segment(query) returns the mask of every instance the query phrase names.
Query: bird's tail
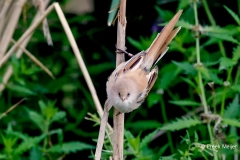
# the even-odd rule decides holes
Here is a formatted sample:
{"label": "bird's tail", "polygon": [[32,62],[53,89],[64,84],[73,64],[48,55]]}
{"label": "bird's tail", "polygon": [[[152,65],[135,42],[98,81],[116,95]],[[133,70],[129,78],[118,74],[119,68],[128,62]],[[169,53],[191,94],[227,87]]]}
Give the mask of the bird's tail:
{"label": "bird's tail", "polygon": [[148,70],[160,60],[167,51],[168,49],[168,45],[176,35],[181,28],[181,27],[174,29],[174,27],[182,13],[182,10],[179,10],[171,20],[162,30],[157,36],[151,45],[146,52],[147,52],[146,56],[144,60],[144,68],[146,68]]}

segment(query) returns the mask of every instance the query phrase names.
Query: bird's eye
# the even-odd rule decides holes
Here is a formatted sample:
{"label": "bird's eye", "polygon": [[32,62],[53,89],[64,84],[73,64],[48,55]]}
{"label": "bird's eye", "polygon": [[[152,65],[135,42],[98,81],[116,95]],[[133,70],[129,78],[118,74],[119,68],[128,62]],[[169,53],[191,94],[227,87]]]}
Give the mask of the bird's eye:
{"label": "bird's eye", "polygon": [[118,93],[119,97],[121,96],[120,93],[121,92]]}
{"label": "bird's eye", "polygon": [[128,98],[130,95],[130,93],[128,93],[127,96]]}

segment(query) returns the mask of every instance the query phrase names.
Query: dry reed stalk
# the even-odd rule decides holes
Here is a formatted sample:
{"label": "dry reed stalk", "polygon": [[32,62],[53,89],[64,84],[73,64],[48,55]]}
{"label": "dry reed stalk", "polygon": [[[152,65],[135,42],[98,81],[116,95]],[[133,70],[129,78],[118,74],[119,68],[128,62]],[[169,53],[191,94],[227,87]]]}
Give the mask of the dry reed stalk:
{"label": "dry reed stalk", "polygon": [[2,36],[2,40],[0,44],[0,59],[2,58],[7,50],[16,27],[21,14],[22,8],[26,1],[27,0],[18,0],[13,3],[13,8],[14,6],[13,12],[12,12],[8,22],[6,25],[5,29]]}
{"label": "dry reed stalk", "polygon": [[50,5],[44,13],[31,25],[19,39],[4,56],[1,60],[0,58],[0,69],[5,62],[6,64],[6,62],[11,56],[21,43],[34,31],[46,16],[54,9],[54,5],[56,3],[51,4],[53,5]]}
{"label": "dry reed stalk", "polygon": [[65,17],[58,3],[54,3],[54,6],[59,18],[62,25],[69,41],[75,55],[77,59],[79,65],[82,71],[83,75],[85,79],[89,89],[95,105],[99,115],[100,115],[101,118],[103,114],[103,110],[102,108],[99,100],[95,89],[89,74],[82,58],[79,50],[73,35]]}
{"label": "dry reed stalk", "polygon": [[[113,122],[114,126],[113,137],[113,159],[116,160],[123,160],[123,148],[124,130],[124,113],[118,114],[119,112],[114,108]],[[117,48],[119,48],[123,50],[125,50],[125,37],[126,21],[126,0],[121,0],[120,2],[120,6],[118,16],[117,35]],[[123,54],[116,53],[116,66],[117,66],[123,62],[125,61],[125,55]]]}
{"label": "dry reed stalk", "polygon": [[7,10],[8,11],[10,6],[12,2],[12,0],[2,0],[0,6],[0,23],[1,21],[0,26],[0,42],[1,42],[3,30],[4,30],[3,27],[4,25],[5,27],[5,19],[7,14]]}
{"label": "dry reed stalk", "polygon": [[11,107],[6,111],[0,115],[0,119],[1,119],[5,116],[11,111],[15,108],[22,102],[26,99],[24,98],[22,99]]}
{"label": "dry reed stalk", "polygon": [[[9,80],[13,72],[12,66],[10,64],[7,68],[7,69],[3,76],[2,83],[0,85],[0,92],[2,92],[4,90],[5,86],[4,84],[8,84],[7,83]],[[22,42],[20,47],[22,48],[26,48],[27,45],[32,36],[32,33]],[[33,20],[32,24],[40,17],[41,13],[42,12],[38,11],[35,16]],[[18,49],[16,53],[16,57],[19,58],[22,56],[23,51],[20,49]],[[50,0],[46,0],[45,3],[45,7],[44,5],[45,9],[47,5],[48,5]]]}
{"label": "dry reed stalk", "polygon": [[[102,146],[103,148],[105,134],[106,130],[106,126],[108,122],[109,111],[112,107],[111,103],[110,105],[108,98],[107,101],[105,103],[104,108],[104,112],[102,117],[101,120],[100,126],[98,139],[95,153],[95,160],[100,160],[101,158]],[[111,138],[110,139],[111,141]]]}

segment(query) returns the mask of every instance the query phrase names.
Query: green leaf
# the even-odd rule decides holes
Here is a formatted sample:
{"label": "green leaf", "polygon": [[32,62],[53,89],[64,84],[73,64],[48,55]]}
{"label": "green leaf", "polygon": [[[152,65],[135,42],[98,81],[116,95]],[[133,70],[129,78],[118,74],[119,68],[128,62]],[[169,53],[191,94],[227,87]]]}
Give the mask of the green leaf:
{"label": "green leaf", "polygon": [[174,121],[160,128],[162,130],[168,130],[172,131],[179,130],[192,127],[193,126],[200,124],[201,124],[203,123],[199,120],[195,118],[183,118],[179,119],[176,119],[176,121]]}
{"label": "green leaf", "polygon": [[196,131],[194,131],[194,142],[198,142],[199,140],[199,139],[198,135]]}
{"label": "green leaf", "polygon": [[237,23],[239,26],[240,24],[240,20],[239,16],[226,6],[224,4],[224,7],[233,18]]}
{"label": "green leaf", "polygon": [[140,40],[136,40],[130,37],[127,37],[127,39],[131,45],[132,45],[137,48],[137,49],[141,51],[145,50],[150,46],[157,35],[157,33],[153,33],[150,38],[148,37],[144,37],[140,36]]}
{"label": "green leaf", "polygon": [[234,48],[233,52],[233,56],[232,60],[237,63],[240,58],[240,46],[236,47],[238,48]]}
{"label": "green leaf", "polygon": [[30,151],[30,153],[29,160],[41,160],[42,158],[42,153],[41,152],[37,147],[33,147]]}
{"label": "green leaf", "polygon": [[156,120],[139,120],[134,122],[128,123],[125,125],[129,128],[132,128],[140,130],[145,130],[158,128],[162,125]]}
{"label": "green leaf", "polygon": [[167,89],[172,83],[174,79],[175,79],[178,73],[176,75],[176,72],[174,71],[169,71],[167,72],[162,75],[161,76],[160,83],[160,87],[163,89]]}
{"label": "green leaf", "polygon": [[131,133],[131,132],[126,130],[125,132],[125,136],[128,142],[132,149],[136,152],[138,152],[140,141],[140,136],[141,132],[135,139],[134,137]]}
{"label": "green leaf", "polygon": [[108,20],[107,19],[108,26],[111,26],[116,15],[117,14],[120,2],[120,0],[112,0],[109,13]]}
{"label": "green leaf", "polygon": [[150,92],[148,96],[147,97],[147,101],[149,109],[150,108],[154,105],[159,101],[161,95],[157,94],[153,92]]}
{"label": "green leaf", "polygon": [[224,123],[232,126],[239,127],[240,129],[240,121],[236,119],[232,119],[224,118],[222,119]]}
{"label": "green leaf", "polygon": [[195,83],[191,81],[191,80],[187,78],[182,77],[180,78],[194,88],[197,88]]}
{"label": "green leaf", "polygon": [[211,37],[219,38],[219,39],[227,41],[234,43],[240,44],[239,43],[235,38],[232,37],[232,36],[220,33],[208,33],[207,35]]}
{"label": "green leaf", "polygon": [[160,17],[165,21],[166,21],[170,20],[173,16],[173,13],[172,12],[168,10],[164,10],[159,7],[160,6],[155,5],[155,7],[154,7],[157,12],[159,16]]}
{"label": "green leaf", "polygon": [[14,151],[15,154],[20,155],[27,151],[31,148],[35,146],[41,142],[46,136],[47,135],[43,134],[40,136],[34,137],[30,137],[22,142],[18,146]]}
{"label": "green leaf", "polygon": [[20,85],[16,84],[11,84],[7,85],[7,88],[15,92],[25,95],[25,96],[30,95],[35,95],[35,93],[31,90],[27,88],[27,86]]}
{"label": "green leaf", "polygon": [[213,34],[212,33],[216,34],[220,34],[231,35],[234,33],[232,31],[227,29],[216,26],[206,26],[208,27],[204,27],[204,31],[208,33],[206,34],[211,34],[209,33]]}
{"label": "green leaf", "polygon": [[197,73],[195,68],[193,67],[194,66],[187,62],[180,62],[172,61],[173,63],[186,72],[186,74],[191,74],[195,75]]}
{"label": "green leaf", "polygon": [[226,118],[236,118],[239,114],[240,116],[240,111],[239,106],[240,108],[239,101],[239,97],[240,96],[236,95],[232,102],[232,103],[229,104],[229,105],[225,111],[223,117]]}
{"label": "green leaf", "polygon": [[232,90],[240,93],[240,85],[236,84],[238,85],[235,85],[231,86],[231,88]]}
{"label": "green leaf", "polygon": [[159,160],[176,160],[178,159],[174,158],[177,154],[176,153],[169,156],[164,156],[159,158]]}
{"label": "green leaf", "polygon": [[170,101],[168,102],[176,105],[179,106],[201,106],[201,103],[196,102],[189,100],[176,100],[172,101]]}
{"label": "green leaf", "polygon": [[47,152],[54,153],[65,153],[67,154],[73,152],[71,153],[76,153],[78,151],[86,150],[90,149],[94,149],[94,146],[81,142],[76,142],[72,141],[74,142],[66,142],[61,145],[59,144],[53,146],[49,149],[48,150]]}
{"label": "green leaf", "polygon": [[178,4],[178,9],[176,10],[179,10],[185,8],[189,5],[189,1],[184,0],[180,0],[180,2]]}
{"label": "green leaf", "polygon": [[5,154],[0,154],[0,159],[8,160],[7,159],[7,155]]}
{"label": "green leaf", "polygon": [[228,69],[228,68],[233,66],[237,63],[233,61],[232,60],[226,57],[222,57],[221,59],[220,57],[220,63],[219,70]]}
{"label": "green leaf", "polygon": [[29,117],[39,128],[42,132],[45,132],[45,128],[46,126],[44,118],[39,114],[37,112],[29,110],[27,110]]}
{"label": "green leaf", "polygon": [[140,143],[140,150],[141,150],[146,146],[147,146],[148,143],[151,142],[151,141],[156,134],[159,129],[154,130],[151,134],[150,132],[147,136],[144,137]]}
{"label": "green leaf", "polygon": [[193,25],[183,20],[179,20],[176,25],[178,26],[182,26],[180,27],[191,30],[193,26]]}
{"label": "green leaf", "polygon": [[51,123],[57,121],[58,121],[66,117],[66,112],[62,111],[58,111],[53,117],[52,116]]}

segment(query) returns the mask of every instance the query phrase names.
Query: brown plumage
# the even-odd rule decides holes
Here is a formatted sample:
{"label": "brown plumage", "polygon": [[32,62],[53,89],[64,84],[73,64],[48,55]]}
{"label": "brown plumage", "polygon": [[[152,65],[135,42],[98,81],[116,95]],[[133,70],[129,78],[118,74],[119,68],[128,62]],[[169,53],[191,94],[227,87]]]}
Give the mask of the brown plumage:
{"label": "brown plumage", "polygon": [[158,72],[158,68],[156,67],[152,68],[163,56],[167,51],[169,44],[176,35],[181,28],[181,27],[174,29],[174,27],[179,18],[182,13],[182,10],[180,10],[163,29],[157,36],[150,47],[145,51],[140,52],[134,56],[126,62],[120,64],[113,72],[110,76],[107,83],[107,93],[109,101],[115,108],[121,112],[130,112],[135,109],[138,108],[145,99],[153,86],[157,78]]}

